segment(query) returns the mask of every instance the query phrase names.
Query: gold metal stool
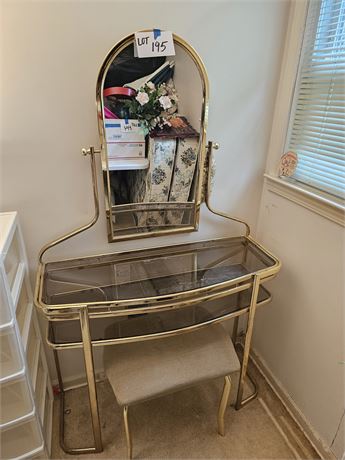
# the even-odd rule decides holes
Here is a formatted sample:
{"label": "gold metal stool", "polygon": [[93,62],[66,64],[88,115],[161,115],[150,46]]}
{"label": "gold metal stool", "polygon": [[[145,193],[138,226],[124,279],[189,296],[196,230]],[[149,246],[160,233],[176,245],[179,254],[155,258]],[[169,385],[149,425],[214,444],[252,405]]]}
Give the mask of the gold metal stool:
{"label": "gold metal stool", "polygon": [[105,347],[104,356],[105,372],[113,390],[118,403],[122,406],[127,443],[128,458],[132,458],[132,442],[128,416],[129,406],[150,399],[174,392],[215,378],[224,377],[224,386],[218,412],[218,431],[223,437],[225,433],[224,422],[224,415],[227,406],[231,388],[231,374],[240,370],[240,364],[230,337],[221,325],[214,324],[194,332],[177,335],[168,338],[131,343]]}

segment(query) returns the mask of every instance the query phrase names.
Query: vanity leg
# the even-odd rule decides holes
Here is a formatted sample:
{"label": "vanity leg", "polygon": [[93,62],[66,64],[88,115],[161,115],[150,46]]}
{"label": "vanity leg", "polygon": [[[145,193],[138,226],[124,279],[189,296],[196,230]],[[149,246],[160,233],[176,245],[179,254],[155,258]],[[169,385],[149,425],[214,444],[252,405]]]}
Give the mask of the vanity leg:
{"label": "vanity leg", "polygon": [[241,367],[239,384],[238,389],[236,404],[236,408],[237,410],[244,406],[248,402],[253,399],[256,395],[250,397],[243,401],[243,395],[244,383],[247,371],[252,335],[258,295],[260,283],[260,277],[257,275],[254,276],[253,285],[250,306],[249,310],[247,327],[244,346],[242,363]]}
{"label": "vanity leg", "polygon": [[83,308],[80,312],[80,321],[83,345],[86,373],[89,395],[90,406],[95,446],[95,452],[102,452],[103,448],[102,444],[100,423],[98,407],[97,395],[95,378],[93,357],[91,339],[89,323],[88,312],[87,308]]}
{"label": "vanity leg", "polygon": [[[65,393],[60,364],[57,350],[53,348],[53,353],[54,359],[57,375],[60,393],[59,397],[60,401],[60,409],[59,432],[59,439],[61,448],[67,453],[74,453],[72,449],[68,449],[65,444],[64,439],[64,422],[65,400]],[[49,329],[54,343],[55,339],[54,329],[51,323],[49,321],[48,326],[48,331]]]}
{"label": "vanity leg", "polygon": [[55,349],[53,349],[54,362],[55,362],[56,369],[59,387],[60,393],[59,397],[60,401],[60,409],[59,432],[59,439],[61,448],[66,452],[68,452],[68,450],[65,445],[64,440],[64,421],[65,399],[65,393],[64,388],[61,371],[58,355],[58,351]]}
{"label": "vanity leg", "polygon": [[[57,376],[59,385],[60,395],[60,409],[59,432],[59,437],[60,445],[64,452],[68,454],[75,455],[92,453],[96,453],[96,447],[92,447],[72,448],[67,447],[65,443],[65,424],[64,420],[65,412],[65,398],[66,392],[71,390],[65,390],[62,375],[58,353],[58,350],[54,348],[53,351],[54,360],[56,368]],[[53,340],[53,343],[55,343],[55,338],[54,329],[51,323],[49,323],[48,328],[50,330],[50,334]]]}
{"label": "vanity leg", "polygon": [[[236,347],[236,344],[238,336],[239,320],[240,317],[238,316],[237,315],[234,319],[234,321],[232,331],[232,341],[235,347]],[[240,292],[238,292],[236,296],[237,300],[237,306],[239,310],[241,307],[241,305],[243,293],[241,290]]]}
{"label": "vanity leg", "polygon": [[235,347],[236,344],[238,333],[239,318],[237,315],[234,319],[233,327],[232,332],[232,341]]}

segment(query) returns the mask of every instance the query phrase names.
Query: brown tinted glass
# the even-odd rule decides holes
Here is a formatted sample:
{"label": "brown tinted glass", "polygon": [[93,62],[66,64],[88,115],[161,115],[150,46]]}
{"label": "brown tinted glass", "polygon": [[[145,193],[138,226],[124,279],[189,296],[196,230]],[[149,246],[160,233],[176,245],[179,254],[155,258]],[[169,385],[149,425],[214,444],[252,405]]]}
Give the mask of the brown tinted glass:
{"label": "brown tinted glass", "polygon": [[44,302],[49,305],[56,305],[100,302],[129,301],[137,298],[139,304],[141,299],[147,303],[147,298],[166,296],[173,296],[177,294],[217,285],[237,279],[273,265],[274,261],[243,237],[233,239],[224,239],[130,252],[123,254],[115,254],[50,263],[45,266],[45,279],[43,297]]}

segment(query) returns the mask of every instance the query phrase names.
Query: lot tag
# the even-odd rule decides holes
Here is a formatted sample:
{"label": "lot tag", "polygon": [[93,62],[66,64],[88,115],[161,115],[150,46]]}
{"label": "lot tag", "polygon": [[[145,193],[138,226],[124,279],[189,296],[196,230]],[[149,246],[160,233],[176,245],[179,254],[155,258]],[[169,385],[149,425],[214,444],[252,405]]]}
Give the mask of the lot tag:
{"label": "lot tag", "polygon": [[122,119],[120,120],[121,128],[121,132],[126,133],[136,132],[140,132],[140,126],[138,120],[126,119]]}
{"label": "lot tag", "polygon": [[159,29],[153,29],[153,31],[143,32],[135,32],[135,56],[141,58],[161,56],[170,56],[175,55],[175,51],[173,39],[171,31],[162,31]]}

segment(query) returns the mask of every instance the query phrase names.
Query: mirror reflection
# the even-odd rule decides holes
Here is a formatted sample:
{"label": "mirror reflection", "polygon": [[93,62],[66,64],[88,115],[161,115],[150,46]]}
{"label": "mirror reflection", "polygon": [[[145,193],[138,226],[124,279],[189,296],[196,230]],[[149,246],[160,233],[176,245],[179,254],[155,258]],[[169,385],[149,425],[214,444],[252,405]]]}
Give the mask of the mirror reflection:
{"label": "mirror reflection", "polygon": [[196,230],[198,223],[201,186],[202,151],[204,146],[207,78],[201,62],[195,52],[181,40],[174,36],[175,56],[141,58],[135,57],[133,35],[126,45],[115,46],[102,69],[101,88],[101,130],[104,174],[109,235],[109,241],[120,239],[154,235],[163,233]]}

